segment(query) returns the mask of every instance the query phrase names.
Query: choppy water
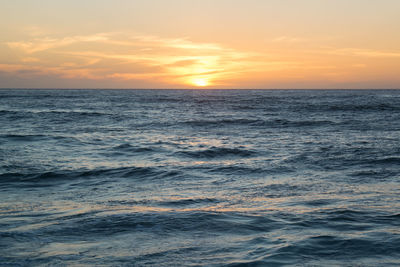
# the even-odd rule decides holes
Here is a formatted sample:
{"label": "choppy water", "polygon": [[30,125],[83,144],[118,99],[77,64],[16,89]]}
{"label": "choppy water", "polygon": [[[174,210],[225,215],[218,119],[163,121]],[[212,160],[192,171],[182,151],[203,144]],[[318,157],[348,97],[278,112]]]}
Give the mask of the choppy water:
{"label": "choppy water", "polygon": [[292,265],[297,266],[394,266],[400,263],[400,91],[339,91],[175,90],[0,90],[0,266],[62,266],[66,265],[127,266],[191,266],[251,265],[270,266]]}

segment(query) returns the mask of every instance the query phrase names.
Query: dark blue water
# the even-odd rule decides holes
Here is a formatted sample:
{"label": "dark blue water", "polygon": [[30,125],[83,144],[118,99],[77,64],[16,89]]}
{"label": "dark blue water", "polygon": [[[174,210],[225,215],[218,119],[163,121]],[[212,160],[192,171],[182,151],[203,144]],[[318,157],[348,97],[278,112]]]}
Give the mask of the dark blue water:
{"label": "dark blue water", "polygon": [[375,90],[361,91],[344,91],[178,90],[0,90],[0,266],[7,266],[183,266],[393,266],[400,265],[400,91]]}

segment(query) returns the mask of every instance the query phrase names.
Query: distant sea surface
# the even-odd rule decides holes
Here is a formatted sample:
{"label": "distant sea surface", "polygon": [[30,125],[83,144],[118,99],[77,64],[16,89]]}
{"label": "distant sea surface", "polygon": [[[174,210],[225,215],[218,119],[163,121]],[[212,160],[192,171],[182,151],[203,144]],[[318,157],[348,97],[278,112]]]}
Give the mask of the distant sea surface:
{"label": "distant sea surface", "polygon": [[0,266],[281,266],[400,266],[400,91],[390,90],[10,90],[2,89],[0,93]]}

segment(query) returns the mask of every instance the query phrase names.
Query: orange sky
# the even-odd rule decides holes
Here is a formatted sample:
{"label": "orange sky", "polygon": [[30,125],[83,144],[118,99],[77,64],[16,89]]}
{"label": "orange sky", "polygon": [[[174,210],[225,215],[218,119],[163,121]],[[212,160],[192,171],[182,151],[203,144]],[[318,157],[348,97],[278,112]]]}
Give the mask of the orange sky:
{"label": "orange sky", "polygon": [[400,88],[400,1],[394,0],[238,0],[108,0],[53,1],[47,0],[15,0],[0,3],[0,88],[267,88]]}

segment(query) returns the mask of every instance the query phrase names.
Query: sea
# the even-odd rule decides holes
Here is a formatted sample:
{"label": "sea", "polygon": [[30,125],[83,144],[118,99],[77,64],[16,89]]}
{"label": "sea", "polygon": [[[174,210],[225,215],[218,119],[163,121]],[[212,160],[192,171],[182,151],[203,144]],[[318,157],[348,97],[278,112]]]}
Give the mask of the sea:
{"label": "sea", "polygon": [[82,90],[1,89],[0,94],[0,266],[400,266],[400,90]]}

